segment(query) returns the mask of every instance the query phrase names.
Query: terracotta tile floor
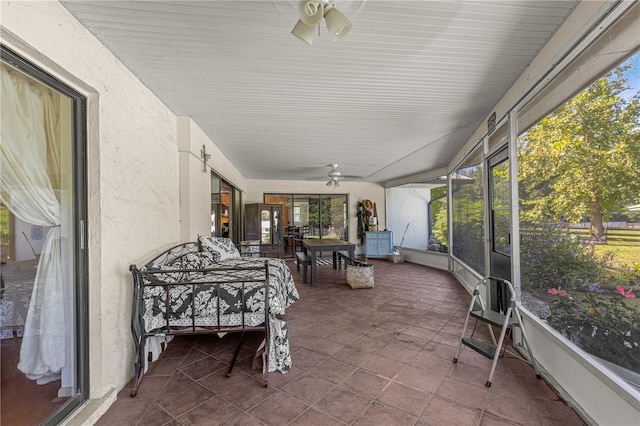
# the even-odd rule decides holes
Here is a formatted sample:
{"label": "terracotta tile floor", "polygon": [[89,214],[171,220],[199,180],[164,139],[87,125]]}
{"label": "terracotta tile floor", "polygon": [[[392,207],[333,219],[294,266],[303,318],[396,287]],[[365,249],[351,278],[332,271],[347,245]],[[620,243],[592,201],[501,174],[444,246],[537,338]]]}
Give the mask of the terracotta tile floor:
{"label": "terracotta tile floor", "polygon": [[457,365],[452,362],[470,298],[451,274],[410,263],[389,263],[384,260],[370,260],[375,269],[375,288],[353,290],[347,285],[344,271],[335,271],[329,266],[318,267],[318,288],[304,284],[293,262],[291,268],[301,299],[287,310],[293,366],[288,374],[270,373],[268,389],[261,386],[258,372],[250,369],[252,354],[260,340],[260,335],[250,336],[230,379],[225,377],[225,369],[238,335],[228,335],[221,339],[213,336],[181,337],[173,341],[145,377],[136,398],[129,397],[130,384],[119,394],[118,399],[97,424],[102,425],[434,425],[578,425],[585,424],[543,380],[536,380],[532,367],[518,359],[512,347],[499,365],[491,388],[485,387],[491,361],[467,348],[462,349]]}

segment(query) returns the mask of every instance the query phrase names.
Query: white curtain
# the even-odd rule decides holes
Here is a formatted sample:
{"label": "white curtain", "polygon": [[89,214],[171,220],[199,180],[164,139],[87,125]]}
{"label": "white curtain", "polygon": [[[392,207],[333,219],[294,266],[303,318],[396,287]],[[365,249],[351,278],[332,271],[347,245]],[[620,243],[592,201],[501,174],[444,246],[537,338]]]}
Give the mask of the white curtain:
{"label": "white curtain", "polygon": [[54,92],[3,64],[1,68],[1,117],[0,198],[14,215],[26,222],[51,228],[44,240],[26,320],[18,367],[28,378],[43,384],[58,379],[65,364],[66,339],[65,314],[66,304],[70,304],[72,300],[65,300],[64,293],[65,287],[70,285],[65,266],[66,262],[61,243],[61,206],[47,172],[47,151],[59,141],[52,140],[56,132],[51,130],[57,126],[56,109],[52,98]]}

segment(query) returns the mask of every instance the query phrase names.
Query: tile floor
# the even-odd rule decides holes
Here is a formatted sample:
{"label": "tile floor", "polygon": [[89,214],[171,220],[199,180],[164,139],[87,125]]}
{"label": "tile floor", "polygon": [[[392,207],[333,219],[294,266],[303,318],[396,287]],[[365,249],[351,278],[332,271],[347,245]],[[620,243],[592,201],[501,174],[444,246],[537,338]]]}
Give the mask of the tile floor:
{"label": "tile floor", "polygon": [[542,380],[537,380],[532,368],[519,358],[512,347],[500,363],[491,388],[485,387],[491,361],[467,348],[462,350],[457,365],[452,362],[470,298],[451,274],[410,263],[390,263],[385,260],[370,260],[375,269],[375,288],[353,290],[346,283],[345,272],[322,266],[318,268],[319,286],[315,289],[304,283],[293,262],[291,268],[301,299],[287,310],[293,367],[287,374],[270,373],[268,388],[261,387],[259,372],[250,369],[252,354],[261,337],[252,336],[241,352],[241,358],[229,379],[225,377],[225,367],[231,356],[237,335],[228,335],[221,339],[213,336],[181,337],[173,341],[145,377],[136,398],[129,397],[130,383],[121,391],[117,400],[99,421],[100,425],[443,425],[583,425],[584,421]]}

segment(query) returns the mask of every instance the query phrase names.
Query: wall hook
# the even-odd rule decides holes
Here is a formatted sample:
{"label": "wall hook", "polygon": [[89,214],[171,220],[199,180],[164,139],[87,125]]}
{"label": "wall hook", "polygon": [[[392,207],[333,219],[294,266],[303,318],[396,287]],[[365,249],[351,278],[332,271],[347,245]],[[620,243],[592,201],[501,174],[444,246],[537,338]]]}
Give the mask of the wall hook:
{"label": "wall hook", "polygon": [[206,149],[205,145],[203,145],[201,151],[201,158],[203,161],[203,172],[207,173],[207,162],[211,156],[211,154],[206,153]]}

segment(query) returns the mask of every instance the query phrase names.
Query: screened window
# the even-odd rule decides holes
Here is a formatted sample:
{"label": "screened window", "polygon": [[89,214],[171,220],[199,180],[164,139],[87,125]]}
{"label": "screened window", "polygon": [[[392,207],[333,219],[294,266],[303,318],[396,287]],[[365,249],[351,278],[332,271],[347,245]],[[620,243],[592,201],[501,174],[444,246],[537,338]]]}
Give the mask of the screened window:
{"label": "screened window", "polygon": [[[448,250],[448,214],[447,185],[430,188],[429,215],[429,241],[427,247],[428,250],[446,253]],[[446,176],[442,178],[446,181]]]}
{"label": "screened window", "polygon": [[484,214],[484,195],[482,149],[476,149],[451,176],[452,209],[452,252],[454,256],[481,275],[485,275]]}
{"label": "screened window", "polygon": [[634,211],[633,206],[640,204],[640,54],[636,53],[536,122],[518,137],[518,152],[521,253],[521,289],[525,306],[578,346],[600,359],[619,372],[625,369],[640,373],[640,301],[634,292],[640,284],[640,212]]}

